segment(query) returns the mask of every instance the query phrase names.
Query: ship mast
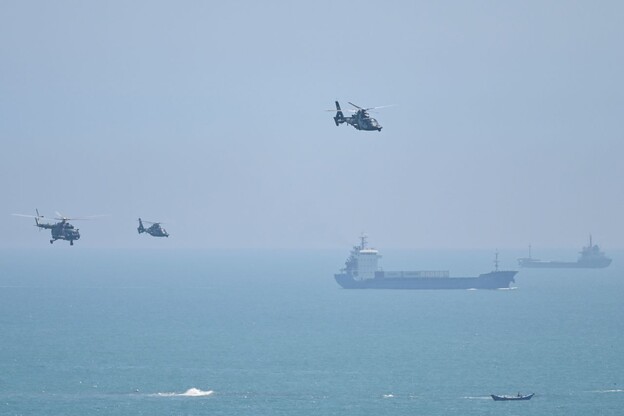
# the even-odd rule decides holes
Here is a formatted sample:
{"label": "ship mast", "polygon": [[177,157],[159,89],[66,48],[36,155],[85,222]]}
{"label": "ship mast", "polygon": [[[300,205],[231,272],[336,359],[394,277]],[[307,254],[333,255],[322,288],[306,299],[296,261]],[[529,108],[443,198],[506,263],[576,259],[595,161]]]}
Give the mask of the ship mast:
{"label": "ship mast", "polygon": [[495,256],[494,264],[495,268],[495,271],[498,272],[499,270],[499,262],[498,258],[499,254],[498,249],[496,249]]}
{"label": "ship mast", "polygon": [[364,233],[362,233],[360,237],[361,243],[360,249],[362,249],[362,250],[366,248],[366,242],[367,244],[366,238],[367,240],[367,235]]}

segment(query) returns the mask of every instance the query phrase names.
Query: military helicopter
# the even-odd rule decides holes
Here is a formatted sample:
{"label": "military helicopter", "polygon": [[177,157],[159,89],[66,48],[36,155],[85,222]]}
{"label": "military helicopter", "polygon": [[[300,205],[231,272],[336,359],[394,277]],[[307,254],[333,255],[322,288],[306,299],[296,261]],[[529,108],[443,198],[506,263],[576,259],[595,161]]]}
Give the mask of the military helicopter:
{"label": "military helicopter", "polygon": [[[357,110],[348,109],[343,111],[353,112],[353,116],[345,117],[338,101],[336,101],[336,115],[334,119],[336,126],[338,126],[343,123],[346,123],[359,130],[375,131],[373,130],[381,131],[382,127],[377,121],[377,120],[369,115],[368,111],[381,108],[389,107],[391,106],[386,106],[367,108],[362,108],[350,102],[348,103],[357,109]],[[326,110],[330,112],[335,110]]]}
{"label": "military helicopter", "polygon": [[161,223],[155,222],[145,221],[145,223],[152,224],[149,228],[144,228],[143,221],[139,217],[139,226],[137,229],[139,234],[146,232],[147,233],[154,237],[168,237],[169,235],[164,228],[161,227]]}
{"label": "military helicopter", "polygon": [[[25,217],[34,218],[36,223],[35,225],[41,229],[50,229],[52,238],[50,241],[51,245],[55,240],[64,240],[69,241],[71,246],[74,246],[74,241],[80,239],[80,231],[67,221],[92,219],[98,216],[79,218],[67,218],[56,211],[57,217],[49,218],[43,216],[39,214],[38,209],[36,209],[37,216],[18,214],[14,214],[12,215]],[[52,219],[60,221],[52,224],[39,222],[40,219]]]}

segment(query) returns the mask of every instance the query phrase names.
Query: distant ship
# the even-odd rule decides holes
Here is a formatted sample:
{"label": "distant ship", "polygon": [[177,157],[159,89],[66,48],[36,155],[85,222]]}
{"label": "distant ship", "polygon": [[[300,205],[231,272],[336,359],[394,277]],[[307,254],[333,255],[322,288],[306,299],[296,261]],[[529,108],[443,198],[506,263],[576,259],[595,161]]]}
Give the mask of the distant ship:
{"label": "distant ship", "polygon": [[515,282],[514,277],[518,271],[498,271],[498,260],[495,261],[495,271],[479,275],[478,277],[449,277],[449,271],[383,271],[378,269],[378,259],[381,257],[376,249],[367,247],[366,236],[362,236],[360,245],[354,246],[340,273],[334,275],[336,282],[345,289],[495,289],[508,288],[511,282]]}
{"label": "distant ship", "polygon": [[529,245],[529,257],[517,259],[520,267],[531,268],[604,268],[610,265],[613,259],[607,257],[604,252],[601,251],[598,245],[594,245],[592,241],[592,237],[590,234],[589,241],[589,246],[583,247],[577,262],[547,261],[536,259],[531,257],[531,248]]}
{"label": "distant ship", "polygon": [[534,395],[534,393],[527,395],[521,395],[519,392],[516,396],[500,395],[496,395],[492,394],[491,396],[493,400],[498,401],[515,401],[530,400]]}

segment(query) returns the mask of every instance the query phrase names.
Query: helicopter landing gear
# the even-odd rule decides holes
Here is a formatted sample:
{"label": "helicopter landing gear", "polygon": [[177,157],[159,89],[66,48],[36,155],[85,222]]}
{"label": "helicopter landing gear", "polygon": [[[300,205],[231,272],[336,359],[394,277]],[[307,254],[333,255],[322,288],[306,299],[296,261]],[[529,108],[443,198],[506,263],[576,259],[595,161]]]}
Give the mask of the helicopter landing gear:
{"label": "helicopter landing gear", "polygon": [[74,245],[73,240],[70,240],[70,246],[73,246]]}
{"label": "helicopter landing gear", "polygon": [[53,244],[54,240],[50,240],[50,244]]}

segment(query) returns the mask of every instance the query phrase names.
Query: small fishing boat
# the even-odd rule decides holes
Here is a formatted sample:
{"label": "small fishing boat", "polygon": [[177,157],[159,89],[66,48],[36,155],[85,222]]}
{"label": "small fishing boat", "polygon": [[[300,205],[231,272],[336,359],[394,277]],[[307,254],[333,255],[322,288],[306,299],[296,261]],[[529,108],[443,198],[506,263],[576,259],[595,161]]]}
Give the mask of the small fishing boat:
{"label": "small fishing boat", "polygon": [[515,396],[511,396],[503,395],[501,396],[492,394],[491,396],[493,400],[498,401],[511,401],[526,400],[530,400],[534,395],[534,393],[533,393],[529,395],[522,395],[519,393]]}

